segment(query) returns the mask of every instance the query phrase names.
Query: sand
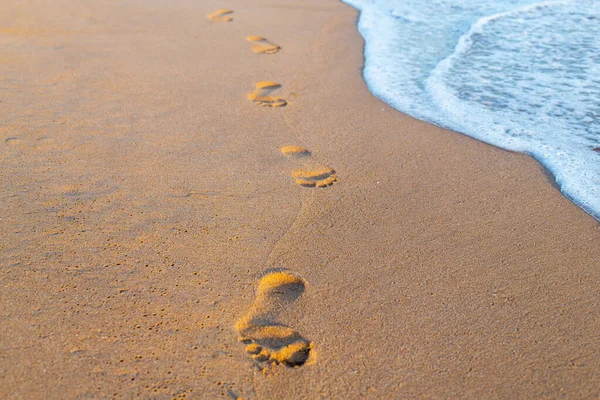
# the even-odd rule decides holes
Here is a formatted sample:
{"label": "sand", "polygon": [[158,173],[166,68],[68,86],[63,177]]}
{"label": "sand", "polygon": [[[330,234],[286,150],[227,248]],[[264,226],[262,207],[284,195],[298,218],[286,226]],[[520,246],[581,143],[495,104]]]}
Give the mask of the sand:
{"label": "sand", "polygon": [[561,195],[544,169],[528,156],[507,152],[402,115],[371,95],[361,77],[363,43],[355,27],[357,11],[335,0],[124,1],[6,0],[0,3],[0,148],[1,176],[0,247],[0,398],[11,399],[142,398],[346,399],[373,398],[597,398],[600,393],[600,323],[599,292],[600,224]]}

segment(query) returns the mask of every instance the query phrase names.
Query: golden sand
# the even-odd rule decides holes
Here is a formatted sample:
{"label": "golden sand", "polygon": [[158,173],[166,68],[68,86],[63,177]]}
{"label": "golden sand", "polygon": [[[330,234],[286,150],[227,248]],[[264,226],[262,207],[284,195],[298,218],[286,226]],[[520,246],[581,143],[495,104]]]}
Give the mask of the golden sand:
{"label": "golden sand", "polygon": [[[364,44],[356,29],[357,11],[336,0],[244,1],[132,1],[5,0],[0,2],[0,65],[2,100],[0,119],[0,311],[0,398],[297,399],[465,398],[582,399],[598,397],[600,302],[598,284],[600,225],[561,195],[533,158],[492,147],[400,114],[371,95],[361,76]],[[268,110],[248,103],[247,90],[266,77],[284,85],[262,84],[253,94],[268,106],[294,100],[291,106]],[[235,11],[235,23],[208,23],[204,16],[223,6]],[[252,54],[243,35],[259,31],[269,38],[249,41],[254,50],[286,48],[267,58]],[[312,153],[295,159],[278,149],[288,144],[305,146]],[[316,187],[338,181],[326,190],[297,188],[294,183]]]}

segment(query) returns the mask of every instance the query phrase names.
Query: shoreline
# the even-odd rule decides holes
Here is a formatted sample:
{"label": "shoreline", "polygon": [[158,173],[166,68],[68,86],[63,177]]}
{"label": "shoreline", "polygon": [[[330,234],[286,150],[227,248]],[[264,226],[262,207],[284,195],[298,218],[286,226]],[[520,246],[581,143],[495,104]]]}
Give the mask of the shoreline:
{"label": "shoreline", "polygon": [[[449,14],[437,23],[425,20],[397,22],[392,9],[377,1],[346,0],[361,12],[358,22],[358,30],[367,41],[364,51],[367,56],[363,76],[373,94],[399,111],[446,129],[462,133],[488,144],[531,156],[554,175],[556,181],[561,183],[561,193],[598,221],[600,216],[595,194],[598,179],[594,178],[596,156],[593,151],[597,144],[591,136],[583,133],[593,127],[578,123],[572,114],[563,110],[535,109],[536,98],[560,97],[560,93],[550,94],[554,89],[538,92],[535,84],[520,94],[507,95],[512,91],[509,77],[517,81],[535,81],[535,75],[521,77],[518,67],[509,72],[512,67],[506,58],[516,57],[517,50],[507,53],[502,51],[487,53],[484,48],[502,46],[497,40],[512,41],[508,37],[501,39],[502,34],[487,36],[497,17],[515,23],[510,17],[538,9],[530,4],[517,6],[502,2],[497,5],[452,8],[443,1],[433,6],[407,4],[404,12],[409,15],[423,13],[422,7]],[[588,29],[580,28],[573,32],[565,31],[557,37],[552,52],[563,53],[560,43],[569,43],[571,39],[581,43],[583,53],[588,49],[580,35]],[[584,113],[586,97],[575,92],[569,98],[572,103],[570,107]],[[459,67],[469,58],[479,59],[478,51],[493,57],[463,70]],[[468,99],[486,91],[490,93],[488,107]],[[533,32],[539,30],[549,16],[539,15],[531,20]],[[459,8],[463,20],[471,26],[460,34],[456,19]],[[533,47],[543,46],[543,34],[538,32],[531,37]],[[527,50],[523,47],[523,63],[528,64],[545,63],[541,60],[528,59]],[[576,11],[570,10],[562,18],[571,19]],[[492,76],[489,88],[482,74]],[[570,81],[572,86],[584,87],[583,82]],[[550,69],[548,79],[560,79]],[[501,113],[497,106],[506,102],[506,110]],[[574,80],[573,71],[565,75],[566,79]],[[568,121],[571,129],[559,129]],[[510,97],[522,99],[511,105]],[[434,39],[448,36],[441,43]],[[584,74],[580,79],[594,79]],[[562,112],[566,119],[556,118]],[[506,70],[506,77],[499,71]],[[562,68],[570,68],[567,62]],[[448,71],[457,68],[453,74]]]}
{"label": "shoreline", "polygon": [[[600,257],[600,224],[551,186],[542,167],[530,157],[502,150],[401,114],[371,95],[361,75],[363,41],[356,29],[357,10],[338,1],[290,0],[276,5],[260,0],[251,5],[240,0],[175,3],[68,4],[62,0],[44,7],[4,5],[5,25],[3,74],[21,84],[5,88],[7,115],[2,121],[3,207],[0,229],[3,246],[0,345],[0,393],[6,398],[122,397],[171,398],[449,398],[593,398],[600,390],[595,378],[600,368],[597,262]],[[261,318],[289,327],[310,345],[310,359],[301,367],[269,366],[249,355],[238,337],[255,341]],[[290,271],[280,279],[296,285],[294,295],[272,296],[263,276],[273,269]],[[210,21],[205,16],[221,8],[233,9],[232,22]],[[254,54],[251,46],[266,45],[256,35],[281,48],[276,54]],[[311,153],[297,158],[281,153],[282,146],[300,146]],[[296,181],[324,182],[327,188],[300,186]]]}

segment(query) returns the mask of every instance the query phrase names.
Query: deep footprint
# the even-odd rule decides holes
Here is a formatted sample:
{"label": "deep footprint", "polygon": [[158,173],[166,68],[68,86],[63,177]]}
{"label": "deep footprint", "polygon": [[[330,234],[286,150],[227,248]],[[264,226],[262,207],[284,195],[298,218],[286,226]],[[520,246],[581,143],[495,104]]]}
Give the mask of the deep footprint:
{"label": "deep footprint", "polygon": [[305,289],[305,282],[300,278],[285,272],[273,272],[264,276],[258,283],[257,296],[248,313],[235,324],[235,328],[239,335],[239,341],[246,344],[246,350],[254,360],[265,363],[285,365],[289,367],[298,367],[304,365],[309,358],[312,346],[311,342],[289,327],[276,322],[276,318],[281,311],[291,305],[295,300],[301,296]]}
{"label": "deep footprint", "polygon": [[326,187],[332,185],[337,181],[337,176],[335,172],[332,168],[315,163],[310,156],[311,156],[311,152],[304,148],[297,146],[285,146],[280,148],[282,154],[290,158],[299,159],[303,159],[301,166],[293,170],[291,174],[297,184],[306,187]]}
{"label": "deep footprint", "polygon": [[282,107],[287,105],[287,101],[281,98],[270,96],[271,93],[281,87],[281,85],[275,82],[263,81],[256,84],[255,90],[247,96],[250,100],[259,105],[267,107]]}
{"label": "deep footprint", "polygon": [[207,15],[208,20],[209,19],[213,22],[231,22],[233,19],[231,14],[233,14],[232,10],[223,9],[219,9],[210,14]]}
{"label": "deep footprint", "polygon": [[252,50],[257,54],[273,54],[278,52],[281,48],[281,47],[269,41],[265,38],[260,36],[249,36],[245,39],[250,42],[251,42],[252,46]]}

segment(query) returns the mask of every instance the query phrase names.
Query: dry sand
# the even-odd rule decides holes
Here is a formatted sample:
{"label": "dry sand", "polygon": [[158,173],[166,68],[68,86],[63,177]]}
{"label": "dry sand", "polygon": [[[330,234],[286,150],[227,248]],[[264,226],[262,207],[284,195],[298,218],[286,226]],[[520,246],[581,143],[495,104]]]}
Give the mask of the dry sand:
{"label": "dry sand", "polygon": [[[147,398],[232,398],[257,399],[370,398],[598,398],[600,390],[599,224],[561,195],[542,168],[529,157],[504,151],[402,115],[371,96],[361,77],[362,41],[355,27],[357,11],[335,0],[179,0],[175,1],[141,0],[5,0],[0,3],[1,176],[0,247],[0,397],[4,399]],[[303,366],[274,365],[298,350],[307,357]],[[237,336],[247,343],[251,352],[267,350],[255,361]],[[265,271],[280,268],[290,271],[263,278]],[[304,151],[280,151],[281,146],[300,146]]]}

